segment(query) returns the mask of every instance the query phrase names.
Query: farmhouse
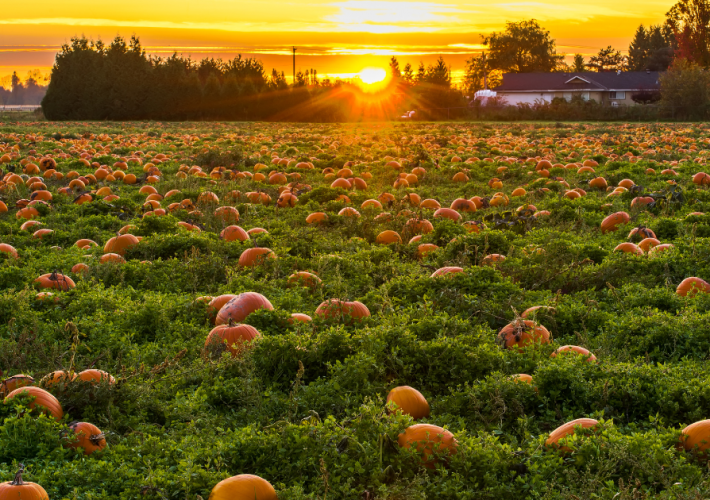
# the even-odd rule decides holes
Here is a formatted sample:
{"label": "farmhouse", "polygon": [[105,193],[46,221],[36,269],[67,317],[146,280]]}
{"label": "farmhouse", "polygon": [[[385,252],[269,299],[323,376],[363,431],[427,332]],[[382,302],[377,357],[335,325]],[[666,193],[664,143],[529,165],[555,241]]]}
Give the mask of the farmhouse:
{"label": "farmhouse", "polygon": [[498,97],[503,98],[506,104],[515,105],[522,103],[550,102],[555,98],[562,98],[570,101],[576,94],[586,100],[594,100],[603,104],[615,106],[637,104],[632,98],[635,94],[642,94],[657,93],[660,89],[659,78],[660,72],[644,71],[646,72],[586,72],[564,73],[504,73],[502,84],[495,88]]}

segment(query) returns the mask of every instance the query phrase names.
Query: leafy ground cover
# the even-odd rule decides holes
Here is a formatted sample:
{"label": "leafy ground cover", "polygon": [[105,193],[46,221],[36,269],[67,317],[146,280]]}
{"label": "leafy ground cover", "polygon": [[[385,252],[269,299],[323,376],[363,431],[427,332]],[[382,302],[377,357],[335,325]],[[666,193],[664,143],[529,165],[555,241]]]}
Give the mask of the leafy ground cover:
{"label": "leafy ground cover", "polygon": [[[710,284],[710,176],[702,176],[710,150],[707,125],[674,124],[426,124],[355,125],[92,123],[20,123],[0,125],[0,244],[0,364],[4,402],[0,407],[0,476],[9,482],[23,463],[25,480],[40,484],[51,498],[207,498],[219,481],[241,474],[254,474],[272,483],[280,499],[707,498],[710,482],[703,441],[710,433],[685,427],[710,417]],[[438,426],[428,439],[448,439],[446,446],[403,445],[417,423]],[[386,403],[391,390],[405,386],[416,389],[412,400]],[[560,443],[549,441],[561,425],[584,418]],[[216,308],[213,298],[237,296]]]}

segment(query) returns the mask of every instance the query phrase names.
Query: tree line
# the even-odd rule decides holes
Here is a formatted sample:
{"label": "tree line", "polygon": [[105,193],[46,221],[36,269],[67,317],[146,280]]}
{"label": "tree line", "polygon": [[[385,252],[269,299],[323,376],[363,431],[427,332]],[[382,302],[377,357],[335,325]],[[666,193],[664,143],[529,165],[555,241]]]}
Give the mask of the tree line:
{"label": "tree line", "polygon": [[77,36],[62,47],[55,60],[48,89],[42,104],[44,115],[51,120],[216,120],[341,121],[374,118],[393,118],[408,106],[435,108],[449,106],[462,98],[461,93],[452,88],[450,67],[440,58],[437,63],[426,67],[422,64],[415,72],[405,67],[402,81],[385,90],[388,94],[387,102],[368,103],[363,101],[356,87],[347,81],[319,79],[316,69],[298,72],[294,84],[289,85],[283,72],[273,70],[268,74],[260,60],[240,56],[228,61],[209,59],[197,61],[176,54],[167,58],[148,56],[142,47],[139,38],[135,36],[128,40],[118,36],[109,45]]}
{"label": "tree line", "polygon": [[31,70],[23,83],[15,71],[11,76],[3,78],[0,88],[0,106],[9,105],[40,105],[41,102],[47,90],[47,86],[42,84],[43,79],[41,73],[37,70]]}

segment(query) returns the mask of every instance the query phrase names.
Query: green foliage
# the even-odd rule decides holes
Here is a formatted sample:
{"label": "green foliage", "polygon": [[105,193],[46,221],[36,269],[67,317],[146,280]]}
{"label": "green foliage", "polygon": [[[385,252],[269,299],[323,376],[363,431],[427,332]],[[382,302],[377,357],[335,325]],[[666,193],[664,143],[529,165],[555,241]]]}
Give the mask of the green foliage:
{"label": "green foliage", "polygon": [[[710,294],[680,297],[675,287],[690,275],[710,280],[710,215],[710,195],[706,187],[692,184],[692,175],[704,169],[707,131],[705,125],[397,124],[375,129],[364,125],[256,125],[121,123],[43,123],[0,125],[0,146],[19,149],[19,157],[54,155],[60,172],[94,173],[77,159],[75,136],[88,142],[107,166],[140,150],[143,165],[163,152],[157,192],[181,191],[161,202],[163,208],[187,198],[197,206],[143,218],[141,185],[105,182],[120,199],[75,205],[57,190],[68,182],[45,179],[54,200],[37,220],[54,233],[40,240],[15,217],[15,202],[29,196],[29,188],[1,192],[9,211],[0,215],[0,241],[16,248],[19,258],[0,252],[0,367],[3,378],[22,373],[39,380],[55,370],[101,369],[115,376],[115,384],[66,381],[50,387],[67,415],[60,422],[29,408],[31,397],[19,396],[0,405],[0,474],[9,481],[23,462],[27,479],[41,484],[52,498],[208,498],[215,483],[239,473],[268,478],[282,499],[344,498],[437,499],[701,498],[710,487],[706,463],[676,447],[681,428],[709,416]],[[244,193],[260,190],[275,199],[278,187],[246,178],[177,177],[180,165],[227,166],[243,157],[238,170],[271,161],[271,154],[315,162],[316,170],[298,170],[298,183],[312,186],[293,208],[249,204]],[[430,404],[430,416],[416,422],[443,426],[456,436],[458,451],[428,470],[416,450],[400,448],[397,437],[415,421],[384,406],[390,389],[405,385],[418,389]],[[255,311],[243,321],[261,333],[237,355],[205,345],[215,317],[204,298],[249,291],[264,294],[275,309]],[[510,195],[517,186],[528,192],[500,207],[484,206],[454,222],[402,200],[407,192],[438,200],[442,206],[475,195],[487,200],[498,190]],[[528,316],[549,329],[552,343],[505,351],[497,341],[498,331],[533,306],[545,306]],[[627,178],[640,187],[618,196],[588,187],[589,174],[557,166],[548,179],[535,174],[533,157],[545,155],[562,164],[595,158],[595,173],[613,186]],[[105,434],[109,447],[92,457],[66,447],[74,420],[95,423]],[[658,254],[632,255],[613,250],[641,225],[673,248]],[[127,224],[142,241],[125,253],[126,263],[100,264],[105,243]],[[322,302],[333,298],[364,303],[372,315],[360,322],[314,314]],[[321,171],[351,162],[354,177],[372,173],[366,191],[333,190]],[[568,454],[544,446],[549,433],[568,420],[595,417],[600,425],[567,438]],[[387,154],[427,171],[406,191],[391,188],[398,172],[384,166]],[[56,270],[65,272],[77,286],[40,301],[36,277]],[[214,216],[216,206],[197,203],[200,192],[216,192],[222,205],[238,207],[240,220],[227,223]],[[256,267],[239,266],[240,255],[253,246],[268,246],[278,257]],[[231,223],[269,231],[243,242],[221,240],[220,232]],[[434,230],[411,245],[403,227],[412,218],[430,220]],[[627,210],[631,222],[603,235],[599,224],[609,213]],[[564,344],[589,348],[598,361],[551,353]],[[287,278],[297,271],[314,272],[322,281],[318,286],[292,285]],[[360,218],[339,217],[339,194],[348,194]],[[378,245],[375,237],[386,229],[400,233],[403,244]],[[360,208],[386,191],[395,195],[381,210]],[[314,226],[304,221],[311,212],[324,211],[329,220]],[[650,193],[656,204],[630,207],[632,198]],[[420,259],[420,243],[433,243],[440,248]],[[463,272],[431,277],[440,267],[461,267]],[[659,172],[673,161],[675,186]],[[577,187],[587,195],[571,201],[563,192]],[[465,168],[470,181],[459,185],[450,179]],[[79,250],[75,242],[90,237],[98,246]],[[291,322],[293,312],[311,315],[313,322]],[[129,162],[128,174],[145,175],[139,162]],[[179,221],[198,223],[199,233],[180,228]],[[502,254],[506,259],[484,266],[489,254]],[[89,266],[85,274],[70,271],[78,262]],[[492,177],[502,178],[502,189],[487,186]],[[531,374],[532,385],[511,377]],[[468,163],[449,163],[455,154]],[[518,207],[534,204],[537,214]]]}

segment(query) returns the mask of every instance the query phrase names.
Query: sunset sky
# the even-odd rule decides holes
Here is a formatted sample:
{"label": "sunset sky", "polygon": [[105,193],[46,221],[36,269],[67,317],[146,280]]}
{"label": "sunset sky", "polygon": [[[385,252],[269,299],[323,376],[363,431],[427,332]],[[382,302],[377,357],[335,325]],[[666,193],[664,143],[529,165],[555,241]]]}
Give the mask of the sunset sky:
{"label": "sunset sky", "polygon": [[629,0],[622,2],[607,0],[583,0],[572,3],[565,0],[483,2],[430,1],[314,0],[306,2],[275,0],[236,1],[232,0],[124,0],[117,2],[35,0],[31,2],[6,1],[0,10],[0,78],[16,70],[22,77],[34,67],[49,72],[58,48],[76,34],[108,41],[118,34],[128,37],[138,35],[149,54],[169,55],[176,52],[198,59],[205,57],[233,58],[237,53],[260,58],[269,72],[273,66],[291,76],[291,45],[297,46],[297,69],[315,68],[321,74],[350,76],[366,67],[386,67],[390,57],[396,54],[402,66],[409,61],[416,67],[421,60],[428,64],[442,54],[457,75],[463,70],[466,58],[481,50],[481,35],[503,29],[506,22],[534,18],[550,31],[562,53],[591,55],[609,44],[625,51],[638,24],[656,24],[663,21],[665,12],[676,2],[672,0]]}

